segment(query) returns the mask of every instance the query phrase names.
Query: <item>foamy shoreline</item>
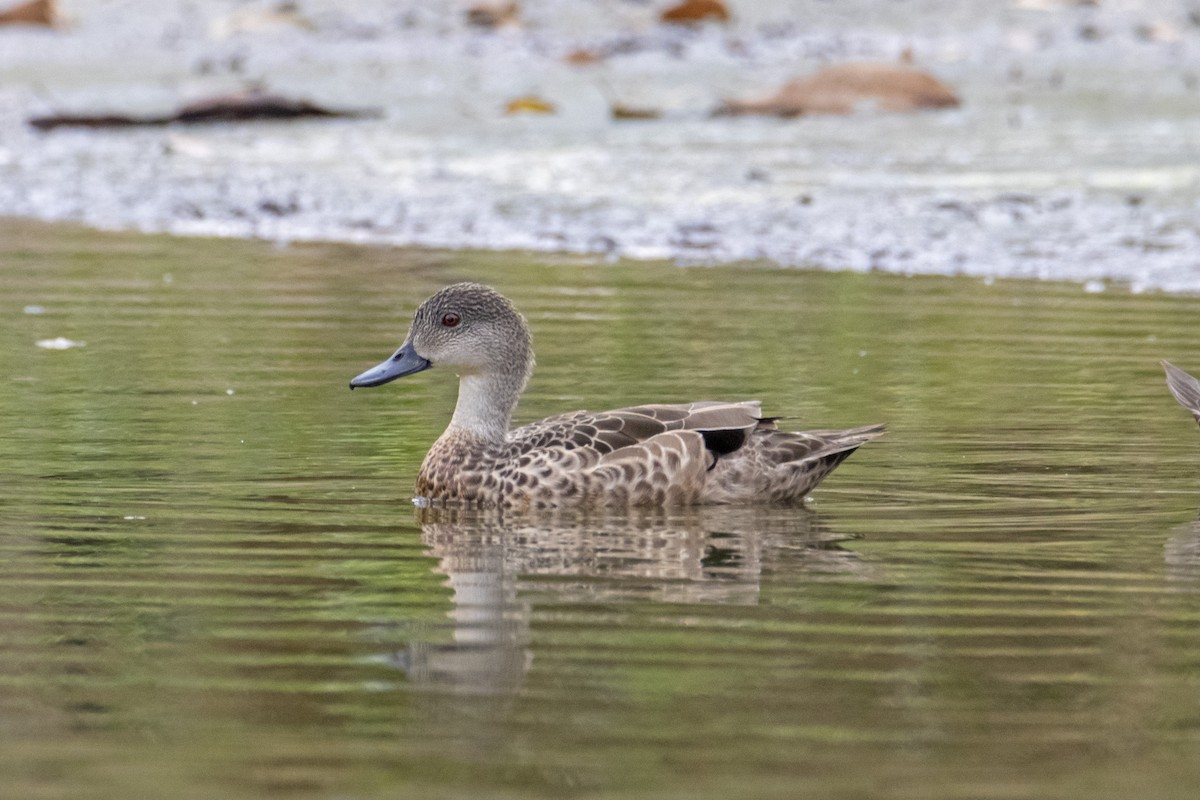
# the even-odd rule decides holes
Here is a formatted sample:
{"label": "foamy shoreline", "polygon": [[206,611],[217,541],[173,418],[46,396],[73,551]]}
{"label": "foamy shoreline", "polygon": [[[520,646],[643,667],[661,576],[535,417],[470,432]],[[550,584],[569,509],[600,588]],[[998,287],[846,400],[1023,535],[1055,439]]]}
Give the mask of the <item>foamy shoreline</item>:
{"label": "foamy shoreline", "polygon": [[[521,30],[485,33],[464,25],[461,4],[434,8],[381,2],[300,3],[308,27],[256,18],[237,2],[65,2],[74,22],[65,31],[0,31],[0,215],[78,222],[100,228],[208,235],[494,249],[527,249],[712,263],[767,259],[783,266],[1077,280],[1095,290],[1115,281],[1137,290],[1200,291],[1200,28],[1173,6],[1147,10],[1133,2],[1030,10],[992,4],[907,3],[904,18],[876,18],[869,3],[753,3],[731,27],[679,32],[653,24],[653,7],[629,3],[525,2]],[[954,111],[796,119],[709,119],[721,97],[762,95],[791,76],[842,60],[894,60],[905,50],[960,91],[965,105]],[[335,107],[379,109],[379,119],[38,133],[25,120],[48,111],[158,112],[198,96],[240,88],[251,81]],[[504,102],[529,93],[557,104],[555,115],[505,117]],[[610,100],[662,109],[659,120],[619,123],[608,118]],[[570,66],[562,58],[577,47],[611,53],[599,66]]]}

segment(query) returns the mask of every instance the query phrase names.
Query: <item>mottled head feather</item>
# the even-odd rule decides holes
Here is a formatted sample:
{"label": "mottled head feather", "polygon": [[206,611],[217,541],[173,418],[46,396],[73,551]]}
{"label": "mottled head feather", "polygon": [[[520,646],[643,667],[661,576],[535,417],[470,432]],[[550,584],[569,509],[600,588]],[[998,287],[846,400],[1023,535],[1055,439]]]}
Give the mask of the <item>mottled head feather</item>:
{"label": "mottled head feather", "polygon": [[[483,284],[465,282],[448,286],[424,301],[415,313],[409,337],[417,353],[437,366],[454,368],[459,374],[490,373],[509,375],[519,382],[518,392],[523,388],[534,366],[531,334],[525,319],[509,300],[493,289]],[[452,326],[444,323],[453,316],[458,322]]]}
{"label": "mottled head feather", "polygon": [[446,287],[423,302],[415,314],[407,339],[416,353],[435,367],[448,367],[460,376],[460,392],[451,426],[469,438],[489,442],[500,442],[507,433],[513,411],[534,367],[532,338],[526,321],[509,300],[488,286],[476,283],[460,283]]}

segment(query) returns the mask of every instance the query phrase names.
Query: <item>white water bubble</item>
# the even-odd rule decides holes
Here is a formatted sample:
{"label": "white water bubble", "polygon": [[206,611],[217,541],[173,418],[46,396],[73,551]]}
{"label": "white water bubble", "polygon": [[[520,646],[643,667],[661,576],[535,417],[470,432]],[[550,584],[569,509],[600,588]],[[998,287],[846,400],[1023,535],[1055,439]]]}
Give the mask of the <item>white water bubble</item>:
{"label": "white water bubble", "polygon": [[73,348],[86,346],[86,342],[71,340],[60,336],[53,339],[46,339],[37,341],[35,345],[43,349],[58,350],[65,350]]}

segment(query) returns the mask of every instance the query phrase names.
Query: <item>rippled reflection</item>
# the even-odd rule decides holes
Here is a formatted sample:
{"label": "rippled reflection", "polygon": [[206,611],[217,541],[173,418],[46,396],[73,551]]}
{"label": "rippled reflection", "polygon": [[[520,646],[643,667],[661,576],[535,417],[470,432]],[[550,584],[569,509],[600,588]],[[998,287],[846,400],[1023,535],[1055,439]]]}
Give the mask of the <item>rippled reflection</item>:
{"label": "rippled reflection", "polygon": [[1181,527],[1169,538],[1164,546],[1164,559],[1167,569],[1167,576],[1178,581],[1200,581],[1200,516],[1194,521]]}
{"label": "rippled reflection", "polygon": [[395,661],[415,683],[466,692],[491,693],[517,690],[534,657],[528,646],[530,622],[538,598],[581,603],[636,599],[667,603],[755,605],[759,598],[760,579],[765,571],[785,569],[791,572],[870,577],[878,567],[838,543],[847,540],[822,525],[817,515],[807,510],[731,507],[674,510],[650,509],[576,511],[534,516],[445,509],[418,509],[422,540],[453,592],[453,609],[449,612],[452,643],[416,640]]}
{"label": "rippled reflection", "polygon": [[[1195,427],[1164,390],[1159,358],[1191,359],[1196,347],[1196,299],[1052,284],[760,270],[683,270],[654,264],[568,264],[516,255],[413,253],[320,246],[276,250],[243,243],[111,237],[0,225],[0,302],[1,418],[8,422],[0,446],[0,774],[10,797],[696,797],[1059,797],[1071,800],[1190,797],[1200,777],[1200,519],[1200,456]],[[454,406],[454,376],[438,375],[376,395],[349,394],[344,379],[403,331],[414,302],[459,278],[499,284],[530,314],[540,365],[519,412],[522,422],[569,409],[710,397],[756,397],[804,427],[887,420],[890,435],[841,466],[806,509],[727,508],[531,517],[411,510],[408,497],[420,460]],[[60,352],[35,346],[59,335],[88,345]]]}

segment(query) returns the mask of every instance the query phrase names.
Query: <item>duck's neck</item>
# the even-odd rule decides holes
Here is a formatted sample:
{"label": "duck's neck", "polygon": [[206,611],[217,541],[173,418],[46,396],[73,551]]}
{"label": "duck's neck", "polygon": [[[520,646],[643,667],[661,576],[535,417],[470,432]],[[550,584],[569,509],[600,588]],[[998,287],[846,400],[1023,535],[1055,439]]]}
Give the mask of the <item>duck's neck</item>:
{"label": "duck's neck", "polygon": [[524,376],[503,375],[492,372],[461,374],[457,404],[448,431],[456,429],[488,443],[500,443],[506,438],[512,415],[525,382]]}

